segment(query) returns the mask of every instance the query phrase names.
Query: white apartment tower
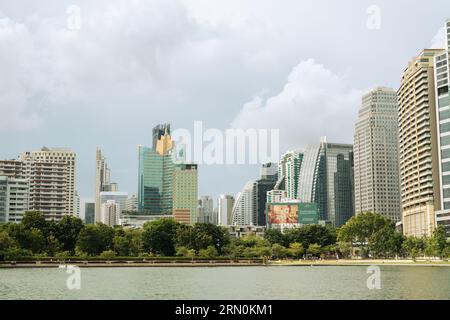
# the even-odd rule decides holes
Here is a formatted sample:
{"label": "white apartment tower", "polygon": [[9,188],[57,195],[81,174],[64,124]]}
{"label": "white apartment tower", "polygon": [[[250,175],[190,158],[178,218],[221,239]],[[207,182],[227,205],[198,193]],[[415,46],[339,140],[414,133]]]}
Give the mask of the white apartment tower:
{"label": "white apartment tower", "polygon": [[40,150],[22,153],[19,157],[19,161],[23,164],[23,172],[22,176],[29,181],[29,211],[40,211],[47,220],[60,220],[63,216],[68,215],[72,216],[76,215],[76,154],[69,149],[61,148],[56,148],[50,149],[45,147]]}
{"label": "white apartment tower", "polygon": [[233,209],[234,203],[235,201],[233,196],[229,195],[220,195],[218,199],[217,208],[218,220],[218,224],[222,226],[227,226],[232,224],[231,220],[232,216]]}
{"label": "white apartment tower", "polygon": [[363,96],[362,103],[355,128],[354,141],[354,169],[355,191],[355,214],[370,212],[381,214],[395,222],[401,221],[399,166],[398,143],[398,105],[396,92],[390,88],[375,88]]}

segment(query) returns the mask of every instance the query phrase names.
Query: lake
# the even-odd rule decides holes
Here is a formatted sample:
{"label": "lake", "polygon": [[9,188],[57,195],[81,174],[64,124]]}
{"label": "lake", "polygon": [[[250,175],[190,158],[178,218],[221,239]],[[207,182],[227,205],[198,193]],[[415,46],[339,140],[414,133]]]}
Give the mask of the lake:
{"label": "lake", "polygon": [[[82,268],[78,278],[77,273],[68,274],[66,269],[51,268],[19,269],[0,269],[0,299],[171,299],[197,299],[201,300],[216,299],[226,300],[265,299],[386,299],[450,299],[450,267],[380,266],[380,289],[368,290],[367,280],[372,275],[367,272],[367,267],[359,266],[285,266],[273,266],[259,267],[194,267],[190,268],[172,267],[90,268]],[[79,283],[81,289],[75,289]]]}

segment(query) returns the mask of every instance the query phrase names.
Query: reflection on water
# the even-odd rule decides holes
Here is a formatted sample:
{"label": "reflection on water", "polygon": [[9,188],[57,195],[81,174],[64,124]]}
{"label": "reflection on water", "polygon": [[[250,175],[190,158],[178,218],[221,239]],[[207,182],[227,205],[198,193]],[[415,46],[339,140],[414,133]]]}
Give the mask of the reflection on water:
{"label": "reflection on water", "polygon": [[64,269],[0,269],[0,299],[204,299],[349,299],[450,299],[450,267],[425,267],[381,266],[381,290],[368,290],[367,285],[368,274],[366,267],[351,266],[347,267],[307,267],[228,267],[206,268],[89,268],[81,269],[81,290],[68,290],[66,283],[69,276]]}

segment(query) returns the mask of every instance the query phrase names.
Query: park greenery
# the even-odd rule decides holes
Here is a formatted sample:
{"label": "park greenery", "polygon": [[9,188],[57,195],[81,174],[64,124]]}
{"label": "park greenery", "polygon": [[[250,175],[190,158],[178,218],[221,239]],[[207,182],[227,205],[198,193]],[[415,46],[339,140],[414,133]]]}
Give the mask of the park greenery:
{"label": "park greenery", "polygon": [[20,224],[0,224],[0,261],[54,259],[58,260],[77,259],[89,260],[94,259],[108,260],[125,258],[130,259],[140,259],[177,257],[177,259],[320,259],[341,259],[357,257],[364,258],[409,258],[414,260],[421,257],[434,257],[444,259],[450,258],[450,242],[446,237],[445,230],[441,227],[437,228],[431,237],[427,238],[406,237],[396,230],[394,223],[380,215],[368,213],[358,215],[350,219],[345,225],[338,229],[319,225],[308,225],[282,232],[276,229],[267,229],[264,238],[251,235],[239,238],[230,238],[227,229],[210,224],[183,225],[169,218],[146,223],[142,229],[125,229],[121,227],[110,227],[104,224],[86,225],[78,218],[66,216],[59,221],[46,221],[40,212],[27,212]]}

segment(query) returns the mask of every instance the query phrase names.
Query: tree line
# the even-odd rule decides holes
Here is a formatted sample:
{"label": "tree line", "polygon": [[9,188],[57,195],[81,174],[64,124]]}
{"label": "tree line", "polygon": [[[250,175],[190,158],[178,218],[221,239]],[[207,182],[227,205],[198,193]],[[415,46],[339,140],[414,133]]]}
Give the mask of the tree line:
{"label": "tree line", "polygon": [[317,225],[308,225],[283,232],[276,229],[267,229],[264,238],[251,235],[236,239],[231,238],[226,228],[213,225],[199,223],[192,226],[180,224],[172,219],[162,219],[146,223],[142,229],[125,229],[119,226],[111,227],[101,223],[86,225],[78,218],[66,216],[59,221],[48,221],[38,212],[27,212],[20,224],[0,224],[0,261],[8,261],[49,258],[64,259],[72,258],[87,259],[93,258],[112,259],[122,257],[144,258],[149,257],[174,257],[210,259],[221,258],[237,259],[242,258],[286,259],[349,258],[356,255],[365,258],[397,258],[408,257],[415,259],[421,256],[446,258],[450,257],[450,242],[446,237],[445,230],[441,227],[437,228],[432,237],[426,238],[406,237],[396,230],[394,223],[380,215],[371,213],[361,214],[351,218],[345,225],[338,229],[332,227]]}

